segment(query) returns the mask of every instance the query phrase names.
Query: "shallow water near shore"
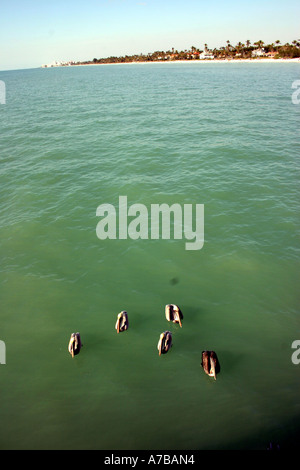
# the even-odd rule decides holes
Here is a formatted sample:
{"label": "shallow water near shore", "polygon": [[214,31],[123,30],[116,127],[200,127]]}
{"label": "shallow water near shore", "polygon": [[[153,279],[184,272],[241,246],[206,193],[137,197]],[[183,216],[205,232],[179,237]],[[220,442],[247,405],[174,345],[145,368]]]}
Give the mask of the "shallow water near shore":
{"label": "shallow water near shore", "polygon": [[[292,83],[299,78],[300,64],[243,64],[149,64],[59,68],[1,72],[0,77],[6,84],[6,104],[0,106],[1,184],[0,190],[1,282],[0,338],[6,344],[6,364],[0,365],[1,400],[0,405],[0,449],[191,449],[266,449],[272,441],[284,448],[295,448],[299,441],[300,398],[300,365],[292,364],[292,341],[300,339],[299,322],[299,131],[300,105],[292,104]],[[96,235],[98,205],[108,203],[118,208],[119,195],[127,196],[129,204],[204,204],[205,240],[202,250],[186,251],[185,240],[118,240],[99,240]],[[222,365],[216,381],[204,374],[201,365],[201,350],[214,349]],[[163,312],[167,303],[179,304],[184,316],[183,327],[168,323]],[[157,347],[160,333],[168,328],[173,334],[172,350],[159,358]],[[72,332],[80,331],[84,348],[73,360],[66,349]],[[129,330],[118,335],[114,328],[120,310],[128,311]]]}

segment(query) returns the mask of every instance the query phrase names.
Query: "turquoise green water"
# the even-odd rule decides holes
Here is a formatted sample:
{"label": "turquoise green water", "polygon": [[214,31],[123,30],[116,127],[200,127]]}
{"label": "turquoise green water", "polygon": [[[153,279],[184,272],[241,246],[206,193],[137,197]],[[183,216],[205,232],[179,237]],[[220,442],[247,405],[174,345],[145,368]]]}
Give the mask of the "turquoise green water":
{"label": "turquoise green water", "polygon": [[[300,339],[299,322],[299,128],[300,106],[292,104],[292,83],[299,78],[300,64],[157,64],[78,67],[1,72],[0,77],[6,84],[6,105],[0,105],[1,184],[0,189],[1,285],[0,338],[6,344],[6,364],[0,365],[0,449],[266,449],[271,440],[284,448],[296,446],[299,440],[300,396],[300,366],[291,362],[293,340]],[[185,240],[98,240],[96,208],[106,202],[118,207],[119,195],[128,196],[128,204],[141,203],[149,208],[153,203],[205,204],[205,243],[200,251],[185,251]],[[222,368],[216,382],[204,374],[200,365],[202,349],[215,349]],[[183,328],[165,321],[164,305],[176,302],[184,312]],[[169,328],[173,334],[173,347],[169,353],[159,358],[157,344],[160,333]],[[67,350],[70,333],[80,331],[84,348],[73,360]],[[129,330],[117,336],[114,326],[120,310],[128,310]]]}

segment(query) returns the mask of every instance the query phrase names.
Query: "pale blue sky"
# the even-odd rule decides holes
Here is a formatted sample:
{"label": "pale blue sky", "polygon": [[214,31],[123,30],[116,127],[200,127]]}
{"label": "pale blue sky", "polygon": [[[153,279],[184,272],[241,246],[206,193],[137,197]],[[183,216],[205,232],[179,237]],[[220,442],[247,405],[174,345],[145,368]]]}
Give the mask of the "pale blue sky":
{"label": "pale blue sky", "polygon": [[300,38],[300,0],[263,0],[250,2],[229,0],[107,0],[0,0],[0,70],[35,67],[58,60],[87,60],[114,55],[120,55],[152,52],[156,50],[187,49],[193,46],[202,48],[205,42],[211,48],[225,45],[228,39],[232,43],[262,40],[267,43],[279,40],[283,43]]}

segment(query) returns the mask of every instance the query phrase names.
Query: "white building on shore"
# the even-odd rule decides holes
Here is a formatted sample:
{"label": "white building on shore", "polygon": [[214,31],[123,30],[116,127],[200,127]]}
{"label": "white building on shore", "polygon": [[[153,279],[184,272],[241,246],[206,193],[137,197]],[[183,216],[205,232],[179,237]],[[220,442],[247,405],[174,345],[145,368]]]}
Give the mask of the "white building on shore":
{"label": "white building on shore", "polygon": [[53,61],[51,64],[44,64],[43,63],[42,68],[45,68],[58,67],[63,66],[69,66],[74,65],[74,62],[70,61],[66,62]]}
{"label": "white building on shore", "polygon": [[200,61],[201,60],[210,59],[214,59],[214,55],[211,53],[207,51],[202,52],[199,56]]}
{"label": "white building on shore", "polygon": [[255,48],[252,52],[252,57],[260,57],[265,55],[265,53],[264,49],[260,48],[256,49]]}

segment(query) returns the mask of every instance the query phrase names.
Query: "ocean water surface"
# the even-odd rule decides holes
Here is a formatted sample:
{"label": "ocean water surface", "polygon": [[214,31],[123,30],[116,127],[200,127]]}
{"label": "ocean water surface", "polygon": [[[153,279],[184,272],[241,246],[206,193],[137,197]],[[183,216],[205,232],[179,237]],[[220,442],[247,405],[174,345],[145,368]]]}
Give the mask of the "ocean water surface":
{"label": "ocean water surface", "polygon": [[[292,104],[292,83],[299,78],[300,63],[251,64],[233,63],[128,64],[24,70],[0,72],[6,87],[6,105],[0,105],[1,186],[0,195],[1,278],[0,338],[6,345],[6,364],[0,364],[0,449],[190,449],[266,449],[271,441],[286,449],[298,446],[300,433],[300,365],[292,363],[292,341],[300,340],[299,293],[299,169],[299,139],[300,105]],[[96,208],[106,202],[117,208],[120,195],[128,197],[128,204],[204,204],[204,245],[201,250],[187,251],[184,239],[98,239]],[[216,350],[222,368],[215,381],[201,369],[201,352],[205,349]],[[177,303],[184,313],[183,326],[168,323],[163,312],[167,303]],[[173,348],[160,358],[156,347],[160,333],[168,328],[173,334]],[[67,350],[70,333],[80,331],[84,348],[73,360]],[[122,309],[129,313],[129,330],[118,335],[115,330],[116,316]]]}

